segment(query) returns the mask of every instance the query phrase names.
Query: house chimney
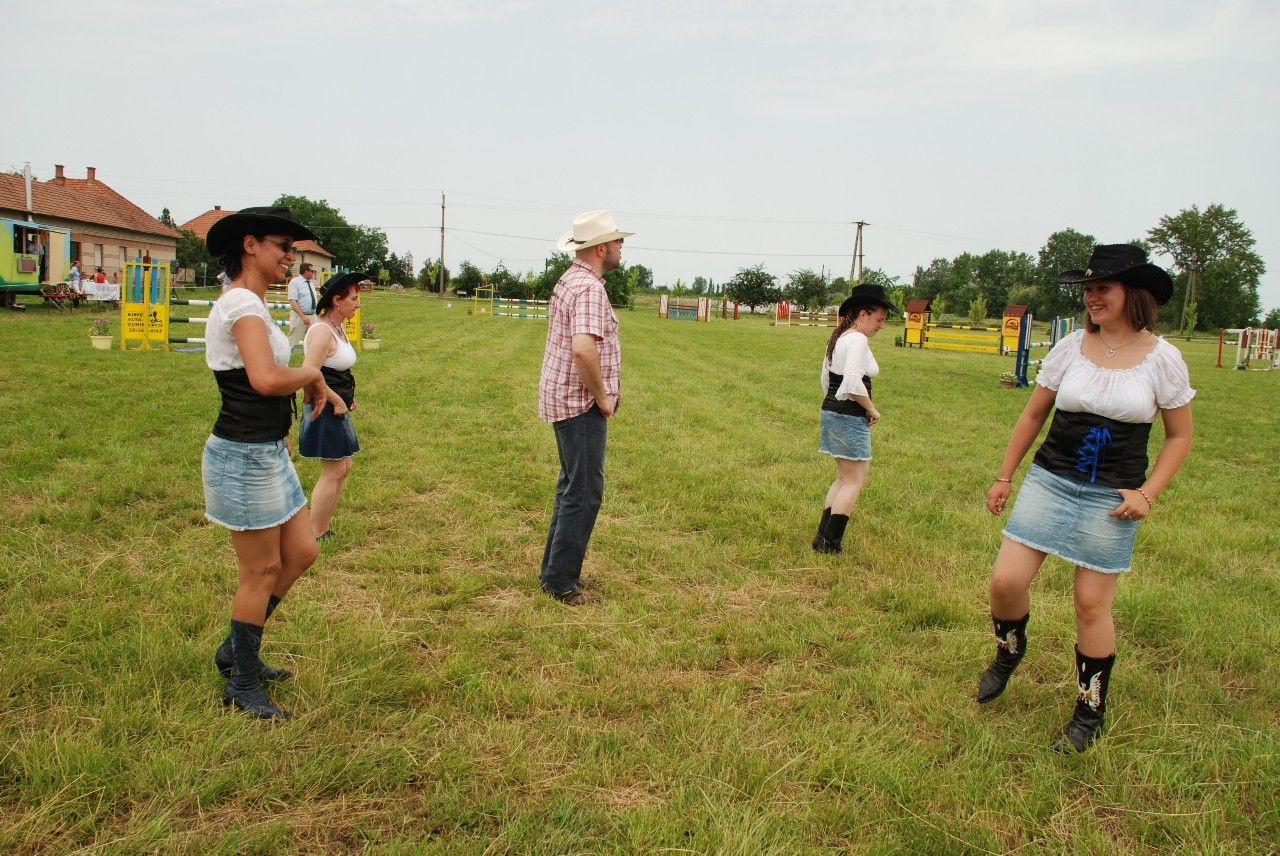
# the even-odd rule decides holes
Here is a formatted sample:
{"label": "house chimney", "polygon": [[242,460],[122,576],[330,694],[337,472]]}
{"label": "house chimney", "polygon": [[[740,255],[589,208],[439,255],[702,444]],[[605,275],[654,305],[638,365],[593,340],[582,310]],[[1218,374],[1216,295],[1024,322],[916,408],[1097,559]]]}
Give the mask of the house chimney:
{"label": "house chimney", "polygon": [[59,180],[59,181],[64,179],[64,165],[59,164],[55,164],[55,180]]}
{"label": "house chimney", "polygon": [[219,211],[221,210],[221,206],[219,205],[215,205],[214,208],[215,211]]}
{"label": "house chimney", "polygon": [[96,168],[90,165],[87,169],[87,179],[88,183],[93,183],[96,179]]}

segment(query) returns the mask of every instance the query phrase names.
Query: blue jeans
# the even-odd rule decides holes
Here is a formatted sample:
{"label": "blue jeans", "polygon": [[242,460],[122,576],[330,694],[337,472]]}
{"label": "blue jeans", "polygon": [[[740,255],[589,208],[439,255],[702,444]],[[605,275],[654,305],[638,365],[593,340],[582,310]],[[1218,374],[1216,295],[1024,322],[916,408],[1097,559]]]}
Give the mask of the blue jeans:
{"label": "blue jeans", "polygon": [[560,463],[560,469],[553,510],[540,571],[540,581],[543,589],[554,595],[567,595],[577,590],[583,561],[601,503],[604,489],[604,464],[608,421],[594,404],[591,409],[580,415],[553,423]]}

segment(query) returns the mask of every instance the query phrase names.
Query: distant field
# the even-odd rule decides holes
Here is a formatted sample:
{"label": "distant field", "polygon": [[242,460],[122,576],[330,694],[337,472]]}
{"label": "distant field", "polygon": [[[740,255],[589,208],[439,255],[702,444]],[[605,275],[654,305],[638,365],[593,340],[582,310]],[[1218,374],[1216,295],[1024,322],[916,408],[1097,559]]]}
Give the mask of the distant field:
{"label": "distant field", "polygon": [[[659,320],[653,307],[621,312],[624,371],[621,411],[610,427],[607,495],[586,565],[605,598],[600,608],[570,610],[537,593],[536,575],[557,472],[553,433],[536,415],[536,387],[546,322],[468,317],[464,301],[379,292],[364,299],[384,345],[358,362],[360,455],[320,560],[268,625],[265,656],[298,672],[275,696],[296,717],[271,726],[223,711],[211,653],[225,631],[235,571],[229,536],[204,521],[198,457],[217,408],[216,388],[200,354],[95,352],[86,343],[92,311],[0,313],[0,853],[495,853],[1274,853],[1280,845],[1280,649],[1277,488],[1279,374],[1214,369],[1216,341],[1180,342],[1197,389],[1193,456],[1140,532],[1134,572],[1122,581],[1116,607],[1119,648],[1105,739],[1083,757],[1059,757],[1047,749],[1073,704],[1071,568],[1051,559],[1034,587],[1029,656],[1003,698],[980,709],[972,695],[992,650],[985,590],[1000,531],[981,503],[1027,391],[997,388],[1013,358],[893,348],[894,326],[872,341],[881,369],[872,474],[839,557],[816,557],[808,547],[834,466],[817,451],[818,367],[827,330],[773,330],[764,316],[704,324]],[[309,491],[319,467],[297,463]]]}

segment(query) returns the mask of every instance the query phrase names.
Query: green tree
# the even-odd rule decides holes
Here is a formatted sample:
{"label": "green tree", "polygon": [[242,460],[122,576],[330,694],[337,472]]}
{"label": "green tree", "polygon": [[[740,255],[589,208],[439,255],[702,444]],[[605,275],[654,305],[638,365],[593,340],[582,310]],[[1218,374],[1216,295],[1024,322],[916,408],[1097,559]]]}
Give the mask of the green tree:
{"label": "green tree", "polygon": [[549,300],[555,285],[573,263],[573,256],[564,252],[557,252],[548,257],[544,263],[544,271],[537,277],[533,291],[533,298],[540,300]]}
{"label": "green tree", "polygon": [[1261,323],[1262,327],[1273,330],[1280,329],[1280,307],[1271,309]]}
{"label": "green tree", "polygon": [[982,298],[986,312],[999,312],[1010,303],[1009,295],[1017,288],[1036,283],[1040,279],[1036,259],[1026,253],[1015,251],[992,250],[974,259],[974,285],[976,293],[973,299]]}
{"label": "green tree", "polygon": [[222,268],[222,262],[209,254],[205,240],[199,237],[190,230],[180,230],[176,245],[176,258],[180,268],[185,268],[191,270],[198,283],[203,276],[207,280],[217,274]]}
{"label": "green tree", "polygon": [[1097,241],[1095,237],[1067,227],[1051,234],[1039,251],[1037,265],[1038,307],[1032,312],[1038,316],[1050,317],[1057,316],[1065,317],[1078,315],[1082,307],[1082,292],[1079,285],[1057,283],[1055,277],[1064,271],[1085,269]]}
{"label": "green tree", "polygon": [[788,274],[788,283],[783,292],[785,297],[798,305],[803,306],[811,310],[819,310],[829,304],[829,284],[825,276],[810,269],[803,269]]}
{"label": "green tree", "polygon": [[634,308],[633,297],[630,282],[630,273],[628,267],[624,264],[605,274],[605,285],[611,304],[616,307]]}
{"label": "green tree", "polygon": [[702,276],[696,276],[692,282],[690,289],[691,294],[700,296],[709,293],[709,284],[707,279]]}
{"label": "green tree", "polygon": [[[439,261],[434,259],[426,259],[416,279],[416,285],[426,291],[435,292],[439,291],[439,278],[440,268]],[[450,287],[451,277],[447,266],[444,271],[445,287],[446,292]]]}
{"label": "green tree", "polygon": [[345,267],[353,271],[375,271],[384,265],[388,257],[387,235],[381,229],[350,224],[339,212],[324,200],[311,200],[306,197],[286,194],[276,199],[273,204],[288,206],[294,219],[306,226],[318,236],[319,243],[335,256],[335,265],[340,269]]}
{"label": "green tree", "polygon": [[[888,292],[894,289],[900,288],[902,284],[899,277],[891,275],[881,269],[873,268],[863,270],[862,284],[873,284],[880,285]],[[851,288],[843,278],[838,277],[832,283],[833,291],[839,286],[842,297],[847,296]]]}
{"label": "green tree", "polygon": [[981,326],[988,316],[988,308],[985,296],[980,294],[971,301],[969,305],[969,320],[971,325],[976,326]]}
{"label": "green tree", "polygon": [[158,219],[162,224],[176,230],[178,227],[171,215],[170,210],[166,207],[164,207]]}
{"label": "green tree", "polygon": [[388,272],[388,282],[398,283],[402,285],[411,284],[414,280],[411,256],[399,257],[394,253],[390,253],[380,267]]}
{"label": "green tree", "polygon": [[765,270],[763,264],[748,268],[741,268],[725,285],[725,292],[727,296],[750,308],[753,313],[757,306],[775,303],[781,299],[781,292],[776,283],[776,278]]}
{"label": "green tree", "polygon": [[484,283],[483,273],[471,262],[464,260],[459,265],[457,274],[453,281],[453,287],[471,297]]}
{"label": "green tree", "polygon": [[486,284],[493,288],[495,296],[507,298],[526,299],[531,296],[532,291],[522,279],[511,272],[500,262],[486,278]]}
{"label": "green tree", "polygon": [[1235,210],[1213,202],[1202,212],[1195,205],[1174,215],[1162,217],[1148,234],[1153,250],[1171,258],[1182,275],[1176,278],[1172,303],[1183,307],[1177,329],[1185,328],[1188,305],[1197,304],[1197,321],[1207,327],[1233,327],[1246,325],[1259,314],[1258,282],[1266,269],[1263,260],[1254,250],[1255,242],[1250,230],[1244,226]]}

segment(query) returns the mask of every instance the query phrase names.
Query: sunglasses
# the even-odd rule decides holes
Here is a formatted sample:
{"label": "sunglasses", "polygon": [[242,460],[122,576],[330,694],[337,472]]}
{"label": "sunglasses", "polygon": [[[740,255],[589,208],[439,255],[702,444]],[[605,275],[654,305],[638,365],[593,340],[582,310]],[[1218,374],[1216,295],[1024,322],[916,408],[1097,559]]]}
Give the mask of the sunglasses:
{"label": "sunglasses", "polygon": [[295,244],[291,242],[281,242],[265,237],[260,239],[276,246],[285,254],[294,254]]}

